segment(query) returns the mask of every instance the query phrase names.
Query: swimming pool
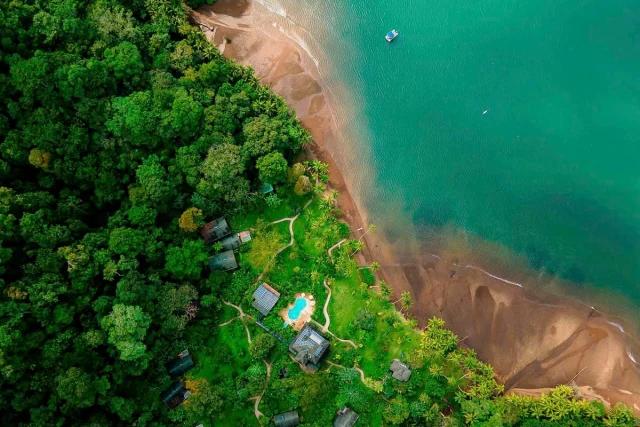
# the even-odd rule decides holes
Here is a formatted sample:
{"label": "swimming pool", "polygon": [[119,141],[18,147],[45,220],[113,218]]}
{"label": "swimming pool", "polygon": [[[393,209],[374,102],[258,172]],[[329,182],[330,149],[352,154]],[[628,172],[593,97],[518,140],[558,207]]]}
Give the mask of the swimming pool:
{"label": "swimming pool", "polygon": [[306,307],[308,302],[306,298],[302,297],[297,297],[292,308],[289,309],[287,314],[290,320],[294,321],[297,320],[300,315],[300,314]]}

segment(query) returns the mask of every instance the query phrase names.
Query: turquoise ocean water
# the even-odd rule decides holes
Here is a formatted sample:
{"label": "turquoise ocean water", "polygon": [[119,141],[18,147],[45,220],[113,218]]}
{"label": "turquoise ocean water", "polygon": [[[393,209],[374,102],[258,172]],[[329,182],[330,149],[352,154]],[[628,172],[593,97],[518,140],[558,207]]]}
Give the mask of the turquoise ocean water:
{"label": "turquoise ocean water", "polygon": [[[356,113],[353,127],[360,127],[376,176],[369,204],[373,212],[384,212],[386,203],[400,203],[415,224],[432,227],[449,226],[501,245],[526,258],[530,266],[578,284],[589,283],[640,303],[640,3],[636,0],[456,0],[324,0],[280,0],[291,19],[306,27],[325,54],[320,60],[332,62],[325,77],[348,86]],[[383,37],[393,27],[401,33],[396,41],[388,45]]]}

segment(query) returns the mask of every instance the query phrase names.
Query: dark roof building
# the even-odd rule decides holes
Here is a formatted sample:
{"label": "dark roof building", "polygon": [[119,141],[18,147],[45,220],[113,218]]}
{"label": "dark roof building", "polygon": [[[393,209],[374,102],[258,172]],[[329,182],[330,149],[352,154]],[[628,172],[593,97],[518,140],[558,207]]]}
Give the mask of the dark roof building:
{"label": "dark roof building", "polygon": [[390,368],[392,372],[392,377],[400,381],[404,382],[408,381],[411,375],[411,371],[408,366],[401,362],[397,359],[393,359]]}
{"label": "dark roof building", "polygon": [[211,270],[216,271],[228,271],[237,269],[238,267],[234,252],[231,250],[227,250],[209,258],[209,266]]}
{"label": "dark roof building", "polygon": [[332,426],[336,427],[352,427],[358,421],[359,415],[350,408],[344,407],[338,412]]}
{"label": "dark roof building", "polygon": [[208,223],[203,226],[200,232],[202,236],[207,243],[212,243],[217,241],[221,239],[230,234],[231,234],[231,230],[225,218],[221,217],[217,219]]}
{"label": "dark roof building", "polygon": [[177,358],[167,363],[167,368],[170,375],[174,377],[177,377],[182,375],[194,367],[194,363],[192,358],[187,349],[183,351],[184,352],[179,353]]}
{"label": "dark roof building", "polygon": [[164,403],[171,409],[175,408],[183,402],[189,397],[191,393],[186,389],[184,383],[179,381],[173,383],[170,387],[161,394],[161,398]]}
{"label": "dark roof building", "polygon": [[240,238],[238,234],[233,234],[226,237],[221,240],[220,241],[223,250],[234,250],[239,248],[241,244],[241,242]]}
{"label": "dark roof building", "polygon": [[299,425],[300,421],[299,416],[297,411],[294,410],[280,414],[274,416],[273,420],[276,427],[294,427]]}
{"label": "dark roof building", "polygon": [[329,347],[329,342],[318,332],[309,325],[311,324],[306,324],[300,332],[291,343],[289,347],[290,352],[294,355],[295,360],[304,367],[311,370],[317,370],[320,360]]}
{"label": "dark roof building", "polygon": [[279,292],[266,283],[262,283],[253,293],[253,301],[252,305],[264,316],[268,315],[277,302],[280,296]]}

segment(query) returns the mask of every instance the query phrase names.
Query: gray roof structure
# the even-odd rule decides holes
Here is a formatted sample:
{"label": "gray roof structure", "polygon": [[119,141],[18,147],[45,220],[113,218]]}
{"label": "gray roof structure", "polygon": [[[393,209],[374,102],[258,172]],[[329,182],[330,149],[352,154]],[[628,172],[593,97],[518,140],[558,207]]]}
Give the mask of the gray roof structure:
{"label": "gray roof structure", "polygon": [[274,416],[273,420],[276,427],[294,427],[299,425],[300,421],[298,413],[296,410],[291,411],[280,414]]}
{"label": "gray roof structure", "polygon": [[231,234],[231,230],[225,218],[224,217],[220,217],[208,223],[203,226],[200,232],[201,235],[207,243],[212,243],[217,241],[221,239],[230,234]]}
{"label": "gray roof structure", "polygon": [[233,234],[226,237],[221,240],[220,241],[223,250],[234,250],[239,248],[241,244],[241,242],[240,238],[238,234]]}
{"label": "gray roof structure", "polygon": [[279,292],[266,283],[263,282],[253,293],[253,300],[252,305],[264,316],[268,315],[277,302],[280,296]]}
{"label": "gray roof structure", "polygon": [[187,399],[191,394],[186,388],[184,382],[178,381],[172,384],[168,389],[161,393],[161,398],[164,403],[171,409],[175,408]]}
{"label": "gray roof structure", "polygon": [[228,271],[237,269],[238,265],[233,250],[227,250],[209,258],[209,266],[211,270],[216,271]]}
{"label": "gray roof structure", "polygon": [[337,413],[336,417],[333,422],[333,427],[352,427],[358,421],[359,415],[350,408],[344,407]]}
{"label": "gray roof structure", "polygon": [[173,377],[177,377],[182,375],[195,366],[194,362],[188,350],[184,350],[184,351],[180,353],[176,359],[174,359],[167,363],[167,367],[169,374]]}
{"label": "gray roof structure", "polygon": [[303,366],[311,370],[317,370],[320,360],[329,347],[329,341],[307,323],[291,343],[289,347],[290,352],[294,355],[294,359]]}
{"label": "gray roof structure", "polygon": [[411,371],[408,366],[401,362],[397,359],[393,359],[390,368],[392,372],[392,377],[400,381],[404,382],[408,381],[411,375]]}

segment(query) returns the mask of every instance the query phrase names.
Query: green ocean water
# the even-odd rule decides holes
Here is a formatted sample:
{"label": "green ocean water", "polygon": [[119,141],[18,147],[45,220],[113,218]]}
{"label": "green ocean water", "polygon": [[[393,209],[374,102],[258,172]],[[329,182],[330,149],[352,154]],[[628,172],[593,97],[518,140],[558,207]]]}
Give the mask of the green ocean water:
{"label": "green ocean water", "polygon": [[[400,202],[415,224],[436,227],[448,225],[503,246],[526,258],[532,267],[579,284],[590,283],[640,303],[640,3],[636,0],[456,0],[380,0],[358,1],[336,0],[282,0],[288,15],[308,27],[331,61],[330,78],[348,85],[358,112],[353,126],[361,126],[376,174],[375,191],[369,202],[374,212],[384,213],[386,204]],[[393,27],[401,34],[391,45],[382,37]]]}

